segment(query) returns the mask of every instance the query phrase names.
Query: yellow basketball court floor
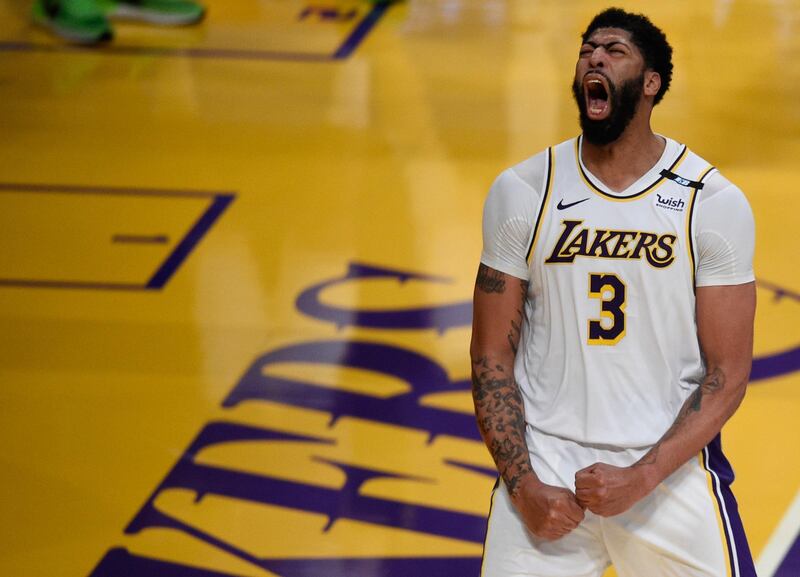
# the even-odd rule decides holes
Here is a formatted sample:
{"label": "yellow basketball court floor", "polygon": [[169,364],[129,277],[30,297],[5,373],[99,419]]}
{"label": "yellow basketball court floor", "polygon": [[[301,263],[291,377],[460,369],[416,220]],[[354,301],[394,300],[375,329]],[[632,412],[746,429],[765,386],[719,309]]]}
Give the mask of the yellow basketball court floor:
{"label": "yellow basketball court floor", "polygon": [[[479,255],[482,201],[500,170],[577,133],[577,115],[569,89],[581,29],[606,4],[594,1],[413,0],[388,6],[359,2],[272,0],[208,0],[209,16],[201,25],[177,30],[119,23],[113,43],[93,50],[66,45],[29,24],[27,1],[0,0],[0,436],[0,574],[10,576],[324,577],[477,576],[494,469],[472,421],[468,379],[469,302]],[[753,380],[744,404],[724,431],[724,447],[738,474],[734,487],[762,577],[800,576],[800,274],[797,261],[800,202],[800,4],[793,1],[620,2],[650,15],[667,33],[675,49],[675,84],[655,112],[655,127],[712,161],[747,193],[757,220],[756,270],[759,296]]]}

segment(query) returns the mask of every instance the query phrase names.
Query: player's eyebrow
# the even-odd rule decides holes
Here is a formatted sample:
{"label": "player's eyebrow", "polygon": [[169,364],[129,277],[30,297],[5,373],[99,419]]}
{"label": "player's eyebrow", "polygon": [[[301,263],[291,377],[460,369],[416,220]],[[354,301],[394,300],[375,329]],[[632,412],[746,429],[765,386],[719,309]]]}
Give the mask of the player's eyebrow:
{"label": "player's eyebrow", "polygon": [[586,40],[588,41],[583,42],[583,45],[588,45],[594,48],[601,46],[608,50],[614,45],[619,44],[629,49],[629,45],[622,40],[613,40],[609,42],[605,43],[596,42],[591,40]]}

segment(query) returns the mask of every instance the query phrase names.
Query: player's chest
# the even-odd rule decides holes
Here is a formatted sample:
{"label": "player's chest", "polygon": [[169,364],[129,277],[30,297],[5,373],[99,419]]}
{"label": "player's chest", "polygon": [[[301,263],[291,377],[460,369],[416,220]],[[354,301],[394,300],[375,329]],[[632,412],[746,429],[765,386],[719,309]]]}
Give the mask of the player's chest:
{"label": "player's chest", "polygon": [[580,186],[564,186],[555,188],[543,211],[536,245],[543,264],[568,264],[584,258],[642,262],[657,268],[668,266],[674,261],[677,251],[684,246],[691,231],[691,218],[694,190],[667,183],[653,190],[647,191],[633,198],[621,199],[610,198]]}

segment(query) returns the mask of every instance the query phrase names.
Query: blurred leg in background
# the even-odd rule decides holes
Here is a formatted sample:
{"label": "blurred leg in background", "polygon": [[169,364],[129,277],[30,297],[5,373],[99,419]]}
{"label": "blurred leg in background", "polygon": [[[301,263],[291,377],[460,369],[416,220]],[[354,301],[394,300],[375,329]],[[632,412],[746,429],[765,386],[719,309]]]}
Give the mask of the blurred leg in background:
{"label": "blurred leg in background", "polygon": [[93,44],[112,40],[113,30],[109,20],[114,19],[145,22],[151,24],[167,26],[189,25],[199,22],[205,16],[205,7],[194,0],[34,0],[32,11],[33,20],[67,41],[83,44]]}

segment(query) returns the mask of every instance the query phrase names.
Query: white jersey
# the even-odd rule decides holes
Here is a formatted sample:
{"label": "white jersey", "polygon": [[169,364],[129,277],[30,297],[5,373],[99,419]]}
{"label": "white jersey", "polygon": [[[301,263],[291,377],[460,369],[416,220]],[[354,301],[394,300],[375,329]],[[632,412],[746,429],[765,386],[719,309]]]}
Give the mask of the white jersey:
{"label": "white jersey", "polygon": [[529,282],[524,321],[514,373],[524,398],[527,423],[538,431],[578,442],[626,448],[647,447],[656,443],[673,422],[683,404],[704,377],[704,366],[696,332],[695,286],[742,284],[754,280],[752,265],[754,227],[751,210],[742,192],[718,173],[714,167],[679,143],[667,138],[664,153],[654,167],[623,192],[613,192],[589,172],[580,160],[580,137],[551,148],[503,172],[492,187],[484,210],[484,249],[480,260],[486,265]]}

